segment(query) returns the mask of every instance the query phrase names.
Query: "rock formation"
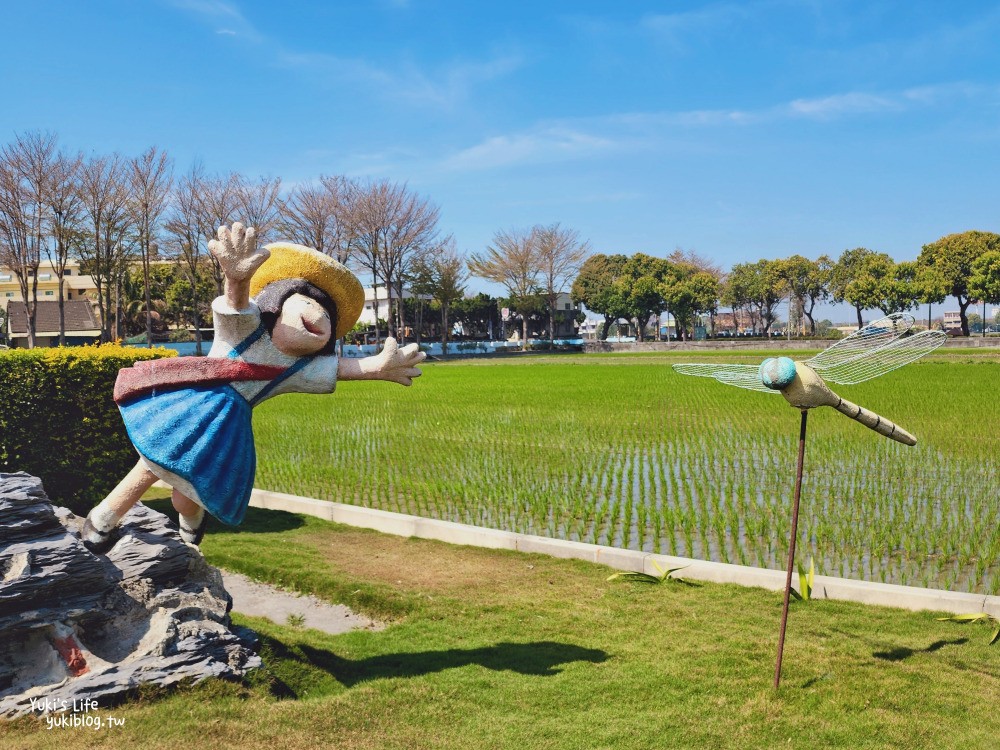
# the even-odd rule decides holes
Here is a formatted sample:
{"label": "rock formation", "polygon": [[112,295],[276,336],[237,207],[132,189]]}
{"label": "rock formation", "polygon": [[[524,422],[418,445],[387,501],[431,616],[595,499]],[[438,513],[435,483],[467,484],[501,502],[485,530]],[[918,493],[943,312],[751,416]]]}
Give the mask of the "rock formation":
{"label": "rock formation", "polygon": [[40,713],[75,705],[103,706],[142,684],[170,685],[185,680],[198,681],[210,676],[236,677],[261,664],[259,659],[229,627],[230,597],[224,589],[219,571],[207,564],[198,549],[181,542],[176,527],[165,516],[139,504],[128,513],[117,532],[121,537],[106,556],[94,556],[81,544],[79,533],[83,520],[64,508],[51,506],[38,479],[24,473],[0,474],[0,717]]}

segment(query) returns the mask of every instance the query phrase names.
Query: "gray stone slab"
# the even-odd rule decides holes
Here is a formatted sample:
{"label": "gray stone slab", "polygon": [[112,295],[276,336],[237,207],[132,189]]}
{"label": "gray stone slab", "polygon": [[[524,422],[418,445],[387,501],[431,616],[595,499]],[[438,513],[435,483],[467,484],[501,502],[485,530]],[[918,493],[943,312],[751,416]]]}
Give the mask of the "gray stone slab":
{"label": "gray stone slab", "polygon": [[358,629],[380,630],[385,626],[356,613],[345,605],[331,604],[314,597],[286,591],[255,581],[237,573],[222,571],[224,586],[233,600],[233,611],[247,615],[266,618],[280,625],[299,625],[332,634],[339,634]]}
{"label": "gray stone slab", "polygon": [[0,474],[0,716],[41,714],[95,700],[100,707],[145,683],[170,685],[182,680],[198,681],[211,676],[240,676],[261,662],[229,627],[229,599],[218,571],[206,563],[198,550],[181,542],[176,527],[166,517],[139,504],[126,515],[117,532],[119,539],[107,555],[95,556],[78,539],[82,520],[63,508],[52,508],[37,479],[24,474]]}

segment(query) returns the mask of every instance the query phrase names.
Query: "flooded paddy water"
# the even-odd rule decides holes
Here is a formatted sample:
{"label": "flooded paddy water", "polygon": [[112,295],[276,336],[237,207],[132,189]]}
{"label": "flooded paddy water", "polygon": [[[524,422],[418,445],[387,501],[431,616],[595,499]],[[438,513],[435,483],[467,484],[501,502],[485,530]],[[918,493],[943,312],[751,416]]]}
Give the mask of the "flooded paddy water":
{"label": "flooded paddy water", "polygon": [[[259,408],[254,423],[260,455],[257,485],[262,488],[520,532],[758,567],[783,568],[786,560],[799,415],[779,397],[738,390],[711,381],[678,377],[662,359],[567,357],[521,364],[454,364],[430,366],[412,389],[344,384],[333,399],[289,395]],[[941,358],[910,366],[872,382],[842,389],[845,396],[898,422],[919,437],[913,448],[886,440],[827,408],[810,412],[799,534],[799,561],[824,575],[993,594],[1000,593],[1000,444],[996,431],[1000,363],[991,358],[972,363]]]}

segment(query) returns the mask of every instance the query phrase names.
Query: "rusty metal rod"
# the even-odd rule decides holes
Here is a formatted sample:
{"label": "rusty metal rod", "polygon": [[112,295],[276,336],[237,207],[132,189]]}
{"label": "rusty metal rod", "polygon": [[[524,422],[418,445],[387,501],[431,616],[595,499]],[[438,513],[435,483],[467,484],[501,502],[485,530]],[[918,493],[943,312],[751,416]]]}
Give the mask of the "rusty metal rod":
{"label": "rusty metal rod", "polygon": [[804,408],[801,412],[801,419],[793,507],[792,521],[789,545],[787,572],[782,615],[781,619],[773,688],[778,689],[780,684],[783,652],[788,614],[796,544],[798,519],[802,481],[808,411]]}

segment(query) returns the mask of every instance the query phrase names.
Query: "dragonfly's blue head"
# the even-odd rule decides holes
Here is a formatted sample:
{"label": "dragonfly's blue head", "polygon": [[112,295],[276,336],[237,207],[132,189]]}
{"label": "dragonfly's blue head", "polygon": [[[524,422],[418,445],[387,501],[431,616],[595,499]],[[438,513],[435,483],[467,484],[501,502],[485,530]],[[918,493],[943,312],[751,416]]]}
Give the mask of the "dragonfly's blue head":
{"label": "dragonfly's blue head", "polygon": [[781,390],[792,384],[796,376],[795,362],[787,357],[768,358],[759,367],[759,373],[762,383],[767,387],[776,390]]}

